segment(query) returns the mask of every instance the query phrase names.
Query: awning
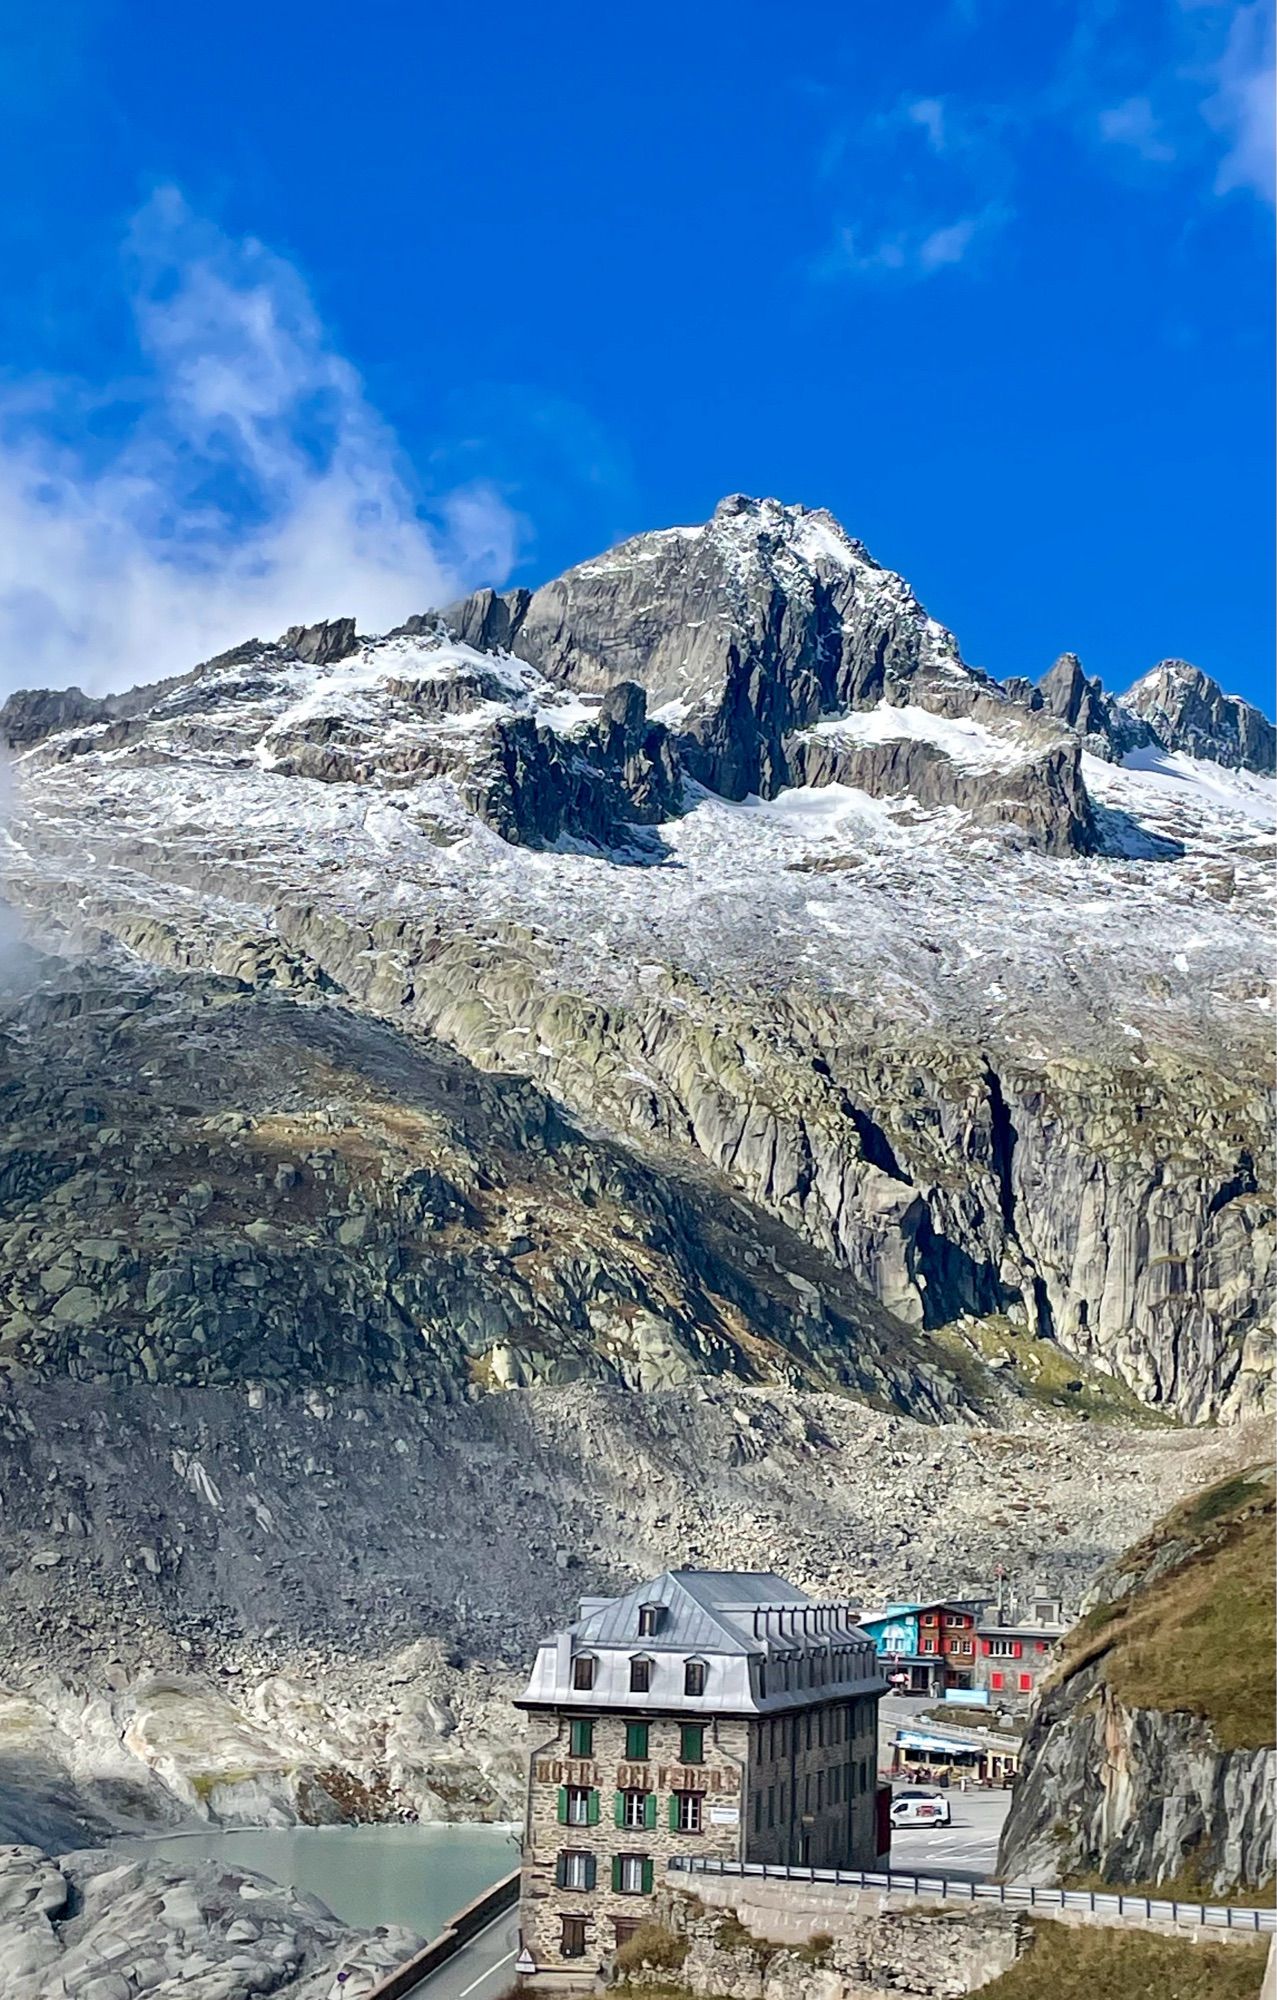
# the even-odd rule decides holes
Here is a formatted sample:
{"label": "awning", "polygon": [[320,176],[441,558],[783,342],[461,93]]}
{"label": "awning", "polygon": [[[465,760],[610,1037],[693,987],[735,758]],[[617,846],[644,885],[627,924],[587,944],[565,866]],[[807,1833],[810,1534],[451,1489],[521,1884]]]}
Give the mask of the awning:
{"label": "awning", "polygon": [[898,1746],[904,1748],[913,1748],[939,1752],[978,1755],[985,1746],[969,1742],[935,1736],[912,1730],[899,1730],[895,1739]]}

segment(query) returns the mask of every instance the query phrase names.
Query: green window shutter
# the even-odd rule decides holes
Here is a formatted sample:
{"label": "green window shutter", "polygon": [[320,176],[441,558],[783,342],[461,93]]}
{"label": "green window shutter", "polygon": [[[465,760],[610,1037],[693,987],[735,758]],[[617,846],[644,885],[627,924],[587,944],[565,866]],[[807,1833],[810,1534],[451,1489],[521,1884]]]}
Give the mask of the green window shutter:
{"label": "green window shutter", "polygon": [[573,1755],[579,1757],[588,1757],[592,1754],[593,1732],[593,1721],[577,1719],[571,1722],[571,1750]]}
{"label": "green window shutter", "polygon": [[614,1894],[622,1891],[622,1858],[618,1855],[612,1858],[611,1871],[611,1884]]}
{"label": "green window shutter", "polygon": [[627,1729],[626,1756],[633,1761],[645,1761],[649,1753],[649,1725],[645,1723],[629,1723]]}
{"label": "green window shutter", "polygon": [[567,1855],[561,1851],[556,1858],[556,1886],[561,1889],[566,1886],[567,1868]]}
{"label": "green window shutter", "polygon": [[585,1885],[587,1890],[592,1890],[596,1887],[597,1867],[597,1861],[595,1855],[588,1855],[586,1859],[585,1876]]}
{"label": "green window shutter", "polygon": [[568,1817],[568,1802],[566,1786],[560,1786],[558,1790],[557,1811],[558,1822],[566,1825]]}
{"label": "green window shutter", "polygon": [[624,1826],[625,1793],[617,1789],[614,1796],[614,1820],[617,1827]]}
{"label": "green window shutter", "polygon": [[703,1724],[684,1724],[681,1728],[680,1761],[690,1764],[699,1764],[703,1759]]}
{"label": "green window shutter", "polygon": [[600,1813],[600,1794],[596,1788],[591,1788],[588,1795],[587,1808],[587,1824],[592,1825],[598,1824]]}
{"label": "green window shutter", "polygon": [[653,1861],[649,1858],[644,1858],[642,1865],[642,1892],[646,1895],[652,1893],[653,1885]]}
{"label": "green window shutter", "polygon": [[679,1831],[679,1801],[677,1793],[672,1793],[669,1798],[668,1805],[668,1824],[671,1831]]}
{"label": "green window shutter", "polygon": [[657,1801],[655,1793],[649,1792],[644,1796],[644,1828],[653,1829],[656,1824],[656,1815]]}

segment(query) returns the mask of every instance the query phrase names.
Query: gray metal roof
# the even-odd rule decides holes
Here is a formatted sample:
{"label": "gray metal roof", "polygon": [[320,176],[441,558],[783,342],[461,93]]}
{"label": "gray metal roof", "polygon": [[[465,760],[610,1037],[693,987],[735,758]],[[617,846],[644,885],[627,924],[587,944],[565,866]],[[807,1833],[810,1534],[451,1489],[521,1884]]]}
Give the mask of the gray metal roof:
{"label": "gray metal roof", "polygon": [[582,1614],[568,1629],[579,1645],[624,1645],[631,1649],[639,1636],[639,1615],[643,1606],[662,1605],[668,1614],[657,1633],[642,1637],[643,1650],[752,1652],[760,1650],[760,1641],[754,1637],[754,1613],[771,1608],[790,1610],[812,1604],[808,1595],[771,1572],[666,1571],[619,1597],[595,1603],[588,1599],[582,1606]]}
{"label": "gray metal roof", "polygon": [[[640,1710],[675,1708],[690,1713],[771,1712],[881,1689],[874,1645],[857,1624],[853,1605],[818,1601],[772,1572],[726,1572],[670,1569],[613,1599],[584,1599],[578,1619],[539,1647],[524,1704]],[[683,1666],[689,1658],[706,1662],[705,1691],[700,1697],[685,1694]],[[590,1687],[574,1687],[573,1662],[585,1654],[596,1662]],[[651,1660],[648,1689],[632,1689],[631,1662],[638,1657]],[[642,1631],[643,1607],[660,1607],[662,1614],[653,1632]]]}

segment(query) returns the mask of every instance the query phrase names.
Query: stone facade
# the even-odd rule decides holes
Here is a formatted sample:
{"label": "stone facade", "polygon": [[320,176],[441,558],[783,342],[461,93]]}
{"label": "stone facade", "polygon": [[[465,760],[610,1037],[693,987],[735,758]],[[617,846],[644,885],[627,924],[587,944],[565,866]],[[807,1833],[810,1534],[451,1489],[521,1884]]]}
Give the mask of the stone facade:
{"label": "stone facade", "polygon": [[876,1855],[877,1699],[867,1697],[811,1706],[788,1715],[758,1719],[750,1725],[744,1860],[817,1866],[872,1866]]}
{"label": "stone facade", "polygon": [[[523,1940],[540,1967],[598,1966],[652,1910],[651,1898],[663,1888],[670,1856],[681,1855],[825,1866],[872,1866],[876,1858],[876,1698],[810,1704],[794,1713],[766,1718],[638,1718],[604,1714],[589,1719],[589,1754],[574,1754],[583,1718],[532,1710],[535,1749],[531,1758],[522,1883]],[[688,1728],[700,1738],[701,1761],[684,1761]],[[647,1731],[647,1755],[633,1757],[635,1728]]]}
{"label": "stone facade", "polygon": [[[702,1730],[700,1762],[683,1762],[683,1727],[676,1717],[655,1717],[636,1725],[648,1731],[648,1754],[640,1759],[628,1755],[635,1719],[603,1714],[593,1720],[590,1756],[573,1756],[569,1717],[534,1711],[531,1717],[536,1745],[531,1758],[522,1883],[522,1939],[540,1966],[597,1966],[651,1910],[653,1893],[663,1885],[668,1859],[677,1853],[740,1859],[750,1728],[748,1721],[715,1719],[692,1725]],[[642,1799],[646,1807],[641,1824],[625,1824],[628,1800]],[[584,1824],[560,1816],[576,1810],[582,1794],[588,1802]],[[679,1831],[675,1817],[699,1819],[699,1827]],[[683,1799],[700,1800],[696,1808],[680,1807]]]}

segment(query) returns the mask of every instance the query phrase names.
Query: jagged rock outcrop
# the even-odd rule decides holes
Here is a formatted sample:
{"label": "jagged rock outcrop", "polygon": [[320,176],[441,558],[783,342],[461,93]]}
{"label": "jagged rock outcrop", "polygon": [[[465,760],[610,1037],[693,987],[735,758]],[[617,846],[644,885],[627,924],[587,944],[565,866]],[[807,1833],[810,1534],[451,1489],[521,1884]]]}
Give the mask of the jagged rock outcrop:
{"label": "jagged rock outcrop", "polygon": [[1200,669],[1183,660],[1164,660],[1119,699],[1122,709],[1146,724],[1153,737],[1168,749],[1211,760],[1227,767],[1263,773],[1271,772],[1277,759],[1277,731],[1271,721],[1252,705],[1226,693]]}
{"label": "jagged rock outcrop", "polygon": [[488,750],[469,767],[462,782],[462,795],[468,807],[507,841],[537,847],[549,846],[566,835],[606,849],[627,842],[626,828],[650,825],[670,818],[682,807],[683,777],[673,739],[661,723],[647,721],[644,690],[624,681],[610,690],[592,719],[568,737],[523,715],[496,722]]}
{"label": "jagged rock outcrop", "polygon": [[1030,706],[1050,714],[1071,731],[1082,737],[1089,749],[1099,755],[1119,762],[1124,753],[1154,741],[1153,733],[1137,715],[1105,691],[1099,678],[1087,676],[1076,654],[1068,652],[1061,655],[1028,695]]}
{"label": "jagged rock outcrop", "polygon": [[1076,747],[1060,747],[992,774],[965,768],[932,742],[908,738],[870,744],[840,743],[836,736],[824,735],[797,741],[789,751],[794,780],[813,785],[836,783],[856,787],[876,797],[908,797],[925,806],[953,806],[980,824],[1018,828],[1034,848],[1051,855],[1093,854],[1099,845],[1092,805],[1081,775],[1081,751]]}
{"label": "jagged rock outcrop", "polygon": [[9,696],[0,710],[0,732],[9,750],[23,750],[56,732],[99,721],[111,712],[107,701],[88,696],[79,688],[73,686],[62,690],[18,690]]}
{"label": "jagged rock outcrop", "polygon": [[354,617],[345,617],[308,626],[289,627],[279,642],[280,646],[307,663],[322,665],[338,661],[351,655],[358,648]]}
{"label": "jagged rock outcrop", "polygon": [[76,1996],[76,2000],[105,2000],[182,1991],[191,2000],[240,2000],[247,1994],[285,1996],[285,2000],[324,2000],[335,1990],[358,1997],[419,1949],[423,1940],[398,1926],[360,1933],[339,1922],[318,1900],[219,1861],[187,1862],[89,1849],[52,1858],[33,1845],[0,1846],[0,1987],[7,2000],[47,2000],[51,1994]]}
{"label": "jagged rock outcrop", "polygon": [[1273,1601],[1273,1487],[1270,1474],[1234,1478],[1187,1503],[1101,1578],[1095,1589],[1099,1601],[1065,1643],[1063,1658],[1036,1707],[998,1859],[1003,1875],[1041,1881],[1097,1876],[1106,1883],[1167,1886],[1184,1894],[1256,1891],[1271,1886],[1277,1866],[1277,1732],[1272,1719]]}
{"label": "jagged rock outcrop", "polygon": [[688,769],[697,780],[733,799],[756,793],[768,798],[793,781],[785,739],[829,712],[864,705],[903,690],[924,670],[958,666],[957,646],[926,617],[902,581],[879,568],[828,514],[735,495],[723,501],[707,526],[640,536],[531,593],[517,592],[498,600],[485,591],[445,615],[460,637],[492,635],[547,676],[587,693],[601,693],[621,676],[641,684],[654,711],[672,704]]}

